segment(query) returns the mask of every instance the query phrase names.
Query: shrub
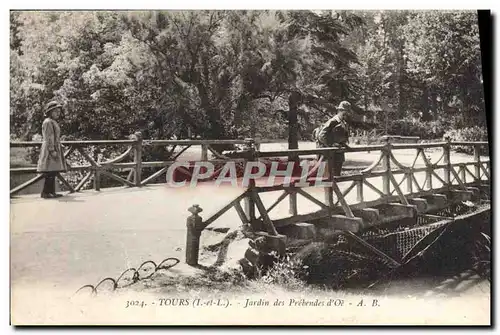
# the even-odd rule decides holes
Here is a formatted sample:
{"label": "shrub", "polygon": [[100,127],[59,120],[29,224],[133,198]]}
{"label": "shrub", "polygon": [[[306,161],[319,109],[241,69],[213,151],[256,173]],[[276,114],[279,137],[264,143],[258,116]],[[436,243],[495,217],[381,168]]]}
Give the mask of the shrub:
{"label": "shrub", "polygon": [[448,121],[442,119],[434,121],[422,122],[407,118],[396,120],[390,122],[388,126],[387,132],[389,135],[412,136],[417,136],[421,139],[431,139],[442,138],[446,131],[450,126]]}
{"label": "shrub", "polygon": [[287,255],[278,261],[264,274],[260,274],[256,280],[268,284],[273,284],[288,288],[289,289],[294,290],[303,288],[306,283],[304,278],[307,276],[308,266],[303,265],[299,260],[295,260],[290,257],[290,255]]}
{"label": "shrub", "polygon": [[[444,136],[449,138],[453,141],[457,141],[461,142],[466,141],[474,142],[481,141],[488,141],[488,132],[485,127],[473,126],[475,127],[470,127],[451,130],[445,133]],[[469,154],[473,154],[474,150],[472,146],[456,146],[452,148],[458,152],[463,152]],[[487,155],[489,151],[487,146],[482,146],[480,153],[484,155]]]}

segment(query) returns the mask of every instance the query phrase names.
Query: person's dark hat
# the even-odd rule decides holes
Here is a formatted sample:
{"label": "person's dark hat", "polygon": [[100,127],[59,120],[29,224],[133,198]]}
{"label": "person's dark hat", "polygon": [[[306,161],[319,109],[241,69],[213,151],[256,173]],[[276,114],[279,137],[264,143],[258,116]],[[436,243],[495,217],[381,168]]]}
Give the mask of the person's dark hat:
{"label": "person's dark hat", "polygon": [[56,101],[50,101],[50,102],[46,104],[45,108],[45,112],[44,112],[46,117],[49,116],[51,111],[57,108],[63,108],[63,106],[59,103]]}

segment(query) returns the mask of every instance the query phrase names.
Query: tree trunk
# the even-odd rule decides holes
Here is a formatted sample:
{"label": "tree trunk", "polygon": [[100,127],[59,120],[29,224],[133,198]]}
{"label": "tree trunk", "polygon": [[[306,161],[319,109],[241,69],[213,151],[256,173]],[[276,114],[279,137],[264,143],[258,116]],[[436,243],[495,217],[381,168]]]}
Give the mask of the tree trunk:
{"label": "tree trunk", "polygon": [[431,102],[432,118],[433,120],[437,120],[438,117],[437,94],[435,90],[435,88],[433,88],[431,92]]}
{"label": "tree trunk", "polygon": [[234,112],[234,126],[238,128],[239,127],[243,124],[243,117],[248,109],[249,103],[248,99],[249,100],[248,96],[245,94],[240,97],[240,98]]}
{"label": "tree trunk", "polygon": [[429,92],[427,87],[425,86],[423,87],[422,102],[422,117],[423,121],[429,121],[431,120],[431,116],[429,113]]}
{"label": "tree trunk", "polygon": [[470,108],[468,99],[467,92],[468,87],[467,82],[464,81],[461,86],[462,100],[463,104],[461,105],[463,106],[462,115],[464,119],[465,122],[469,122],[471,119],[471,114],[469,108]]}
{"label": "tree trunk", "polygon": [[290,95],[289,99],[288,124],[289,122],[288,145],[288,149],[298,149],[298,110],[300,99],[300,95],[294,92]]}
{"label": "tree trunk", "polygon": [[221,122],[220,112],[216,109],[212,107],[210,102],[206,88],[203,84],[199,83],[197,86],[199,93],[201,102],[201,106],[205,112],[208,118],[209,125],[209,129],[205,132],[208,139],[224,139],[224,134]]}

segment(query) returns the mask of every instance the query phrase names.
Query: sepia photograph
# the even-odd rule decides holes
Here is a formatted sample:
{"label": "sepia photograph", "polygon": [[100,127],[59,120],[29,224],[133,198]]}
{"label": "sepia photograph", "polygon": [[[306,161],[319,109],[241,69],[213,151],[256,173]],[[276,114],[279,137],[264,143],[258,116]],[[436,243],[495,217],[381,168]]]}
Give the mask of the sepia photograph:
{"label": "sepia photograph", "polygon": [[338,326],[394,325],[411,326],[492,326],[491,315],[491,103],[484,96],[490,82],[482,75],[491,71],[484,59],[491,31],[491,12],[470,10],[67,10],[10,10],[10,92],[10,201],[9,205],[10,323],[14,326],[43,325],[219,325],[315,325]]}

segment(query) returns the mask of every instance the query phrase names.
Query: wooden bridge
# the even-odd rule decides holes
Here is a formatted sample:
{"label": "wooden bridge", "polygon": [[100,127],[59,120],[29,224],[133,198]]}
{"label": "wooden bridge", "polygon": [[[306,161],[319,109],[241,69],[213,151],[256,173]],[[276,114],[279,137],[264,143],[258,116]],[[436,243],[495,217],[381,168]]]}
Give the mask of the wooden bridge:
{"label": "wooden bridge", "polygon": [[[93,188],[100,191],[103,177],[127,187],[139,187],[158,181],[175,162],[182,159],[182,155],[192,146],[201,146],[201,157],[187,159],[210,162],[216,165],[232,161],[243,167],[252,162],[280,159],[304,161],[309,159],[313,166],[308,175],[293,179],[290,184],[261,185],[251,178],[248,187],[238,196],[206,219],[202,219],[196,206],[192,208],[194,228],[191,232],[194,244],[199,243],[199,236],[203,230],[231,209],[235,210],[243,225],[269,238],[295,234],[301,224],[314,222],[325,233],[341,231],[353,235],[367,228],[419,216],[437,217],[436,213],[454,204],[489,198],[490,164],[489,158],[481,157],[481,149],[487,146],[488,142],[455,142],[447,141],[432,143],[392,143],[402,138],[388,138],[385,144],[380,145],[358,146],[342,149],[331,148],[269,151],[260,150],[261,143],[251,140],[144,140],[136,133],[131,139],[118,141],[64,141],[65,157],[76,154],[86,163],[70,167],[68,174],[79,172],[82,178],[71,183],[62,173],[58,177],[70,192],[79,192],[89,180],[93,178]],[[319,155],[332,167],[335,154],[340,152],[358,156],[376,155],[376,159],[366,166],[348,169],[346,174],[324,180],[331,183],[323,189],[323,197],[317,198],[317,187],[303,185],[303,180],[316,181],[314,175],[322,164],[315,159]],[[166,147],[169,159],[162,161],[143,161],[145,151],[155,147]],[[473,160],[454,162],[451,154],[454,147],[469,147],[474,151]],[[225,156],[213,147],[224,145],[239,145],[244,147],[244,154],[237,158]],[[272,211],[288,197],[289,217],[272,218]],[[122,148],[123,152],[115,157],[106,161],[100,157],[98,148]],[[37,176],[11,190],[11,196],[39,180],[42,176]],[[28,168],[11,168],[11,174],[36,174],[36,167]],[[273,202],[266,206],[261,195],[273,192],[281,193]],[[11,142],[11,147],[38,147],[42,143],[30,142]],[[311,203],[305,212],[298,209],[298,197]],[[399,152],[413,155],[411,162],[401,163]],[[440,151],[439,158],[432,160],[426,155],[429,150]],[[191,263],[197,263],[197,255],[192,255]],[[183,173],[190,174],[185,168]],[[98,149],[91,152],[92,147]],[[311,210],[315,206],[319,209]]]}

